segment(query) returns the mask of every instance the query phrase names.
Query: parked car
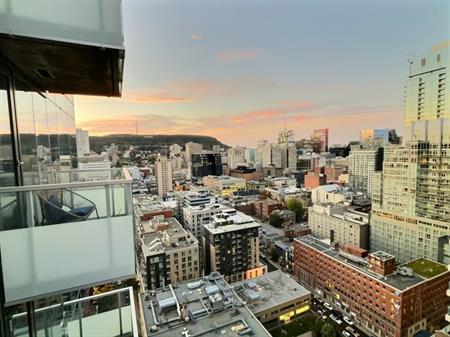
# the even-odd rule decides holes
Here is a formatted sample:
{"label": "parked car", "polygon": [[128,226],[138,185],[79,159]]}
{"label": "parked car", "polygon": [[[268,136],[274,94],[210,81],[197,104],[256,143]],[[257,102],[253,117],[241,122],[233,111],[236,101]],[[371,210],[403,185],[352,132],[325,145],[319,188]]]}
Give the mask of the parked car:
{"label": "parked car", "polygon": [[347,331],[344,330],[342,333],[343,336],[347,337],[351,337],[351,334]]}
{"label": "parked car", "polygon": [[350,320],[351,319],[347,316],[344,316],[343,320],[348,324],[351,325],[355,324]]}
{"label": "parked car", "polygon": [[333,310],[333,308],[329,303],[325,302],[324,304],[325,308],[327,308],[329,310]]}
{"label": "parked car", "polygon": [[330,317],[333,321],[339,325],[343,324],[342,323],[342,320],[341,320],[336,316],[333,314],[331,314]]}
{"label": "parked car", "polygon": [[324,314],[321,316],[322,320],[326,320],[328,318],[326,314]]}
{"label": "parked car", "polygon": [[355,337],[359,337],[360,335],[352,326],[348,326],[347,325],[346,330],[349,332]]}

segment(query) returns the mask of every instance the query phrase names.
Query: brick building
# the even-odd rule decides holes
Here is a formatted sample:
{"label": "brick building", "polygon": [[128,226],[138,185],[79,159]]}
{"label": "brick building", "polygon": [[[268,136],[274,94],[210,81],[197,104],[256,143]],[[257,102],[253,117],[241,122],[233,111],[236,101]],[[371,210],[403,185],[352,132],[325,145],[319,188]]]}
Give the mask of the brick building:
{"label": "brick building", "polygon": [[394,256],[380,251],[369,254],[368,259],[363,258],[338,250],[311,236],[294,239],[294,274],[299,278],[300,282],[324,298],[327,302],[331,303],[338,309],[344,312],[359,324],[380,337],[410,337],[421,331],[433,332],[444,325],[444,317],[447,311],[447,306],[450,302],[446,294],[450,278],[450,273],[445,265],[423,258],[417,259],[396,268]]}
{"label": "brick building", "polygon": [[255,216],[265,221],[274,210],[282,210],[283,206],[282,202],[270,199],[262,199],[264,200],[259,200],[254,202],[255,210]]}
{"label": "brick building", "polygon": [[305,182],[304,187],[310,189],[315,188],[321,185],[325,185],[326,183],[326,175],[322,173],[310,172],[308,172],[305,176]]}

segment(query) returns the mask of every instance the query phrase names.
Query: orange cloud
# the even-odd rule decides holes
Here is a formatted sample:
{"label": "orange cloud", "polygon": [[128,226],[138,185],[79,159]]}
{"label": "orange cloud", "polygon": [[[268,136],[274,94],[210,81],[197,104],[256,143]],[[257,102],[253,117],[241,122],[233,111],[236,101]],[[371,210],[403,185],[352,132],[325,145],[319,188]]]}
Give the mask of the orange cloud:
{"label": "orange cloud", "polygon": [[191,102],[193,99],[185,97],[174,95],[170,93],[160,92],[162,93],[144,92],[138,93],[132,93],[124,94],[123,98],[129,102],[138,103],[158,104],[165,103],[182,103]]}
{"label": "orange cloud", "polygon": [[225,51],[221,51],[217,53],[216,53],[215,57],[216,61],[223,62],[230,62],[242,60],[248,60],[257,58],[261,53],[261,51],[259,50],[229,50]]}
{"label": "orange cloud", "polygon": [[191,35],[191,39],[194,40],[198,40],[202,39],[202,36],[200,34],[194,33]]}

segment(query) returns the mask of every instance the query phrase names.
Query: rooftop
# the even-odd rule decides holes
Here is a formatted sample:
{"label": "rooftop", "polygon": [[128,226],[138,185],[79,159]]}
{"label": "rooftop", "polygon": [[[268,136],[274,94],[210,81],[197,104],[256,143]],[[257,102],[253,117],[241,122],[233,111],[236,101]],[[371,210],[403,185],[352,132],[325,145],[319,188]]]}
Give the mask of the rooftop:
{"label": "rooftop", "polygon": [[197,239],[189,232],[182,228],[181,224],[174,218],[168,218],[164,219],[157,217],[152,220],[139,222],[139,231],[141,236],[142,250],[144,256],[150,256],[182,248],[198,245]]}
{"label": "rooftop", "polygon": [[304,297],[310,297],[311,293],[286,274],[279,270],[277,270],[249,280],[237,282],[232,285],[236,293],[245,301],[248,308],[255,314],[276,306]]}
{"label": "rooftop", "polygon": [[410,262],[404,265],[410,268],[417,274],[425,278],[431,278],[440,274],[447,271],[447,266],[435,262],[424,258],[420,258]]}
{"label": "rooftop", "polygon": [[204,225],[203,227],[210,232],[214,234],[218,234],[223,233],[251,228],[255,228],[260,227],[260,224],[253,219],[252,217],[245,214],[234,209],[227,209],[220,213],[213,216],[211,223]]}
{"label": "rooftop", "polygon": [[217,273],[212,274],[196,280],[162,288],[155,292],[142,294],[141,297],[148,336],[172,337],[177,336],[204,336],[219,335],[227,337],[233,337],[249,335],[267,337],[271,336],[245,305],[230,286],[226,283],[221,275]]}
{"label": "rooftop", "polygon": [[[427,259],[422,259],[416,260],[401,266],[393,273],[389,275],[383,276],[368,269],[368,262],[366,259],[352,255],[336,249],[314,237],[310,235],[294,239],[322,253],[327,255],[343,264],[347,265],[354,268],[370,277],[395,289],[401,292],[404,291],[421,283],[432,277],[439,275],[447,271],[446,266],[431,261]],[[412,275],[408,275],[403,272],[404,267],[412,268],[413,272]]]}

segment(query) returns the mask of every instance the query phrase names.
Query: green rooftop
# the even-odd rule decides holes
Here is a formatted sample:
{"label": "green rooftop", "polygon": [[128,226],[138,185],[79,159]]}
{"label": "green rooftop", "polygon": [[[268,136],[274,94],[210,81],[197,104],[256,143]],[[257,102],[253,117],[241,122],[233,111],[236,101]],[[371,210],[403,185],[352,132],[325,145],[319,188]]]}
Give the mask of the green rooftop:
{"label": "green rooftop", "polygon": [[414,273],[425,278],[431,278],[440,274],[447,271],[447,266],[434,262],[425,258],[419,258],[419,259],[412,261],[405,265],[405,266],[413,269]]}

